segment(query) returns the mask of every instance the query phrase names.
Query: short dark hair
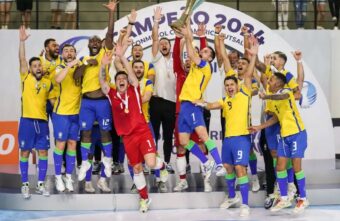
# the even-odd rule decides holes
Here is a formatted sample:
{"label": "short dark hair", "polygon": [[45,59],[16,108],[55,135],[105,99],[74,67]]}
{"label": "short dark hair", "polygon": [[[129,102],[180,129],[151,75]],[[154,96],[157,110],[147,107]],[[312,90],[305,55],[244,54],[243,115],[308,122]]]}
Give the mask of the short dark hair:
{"label": "short dark hair", "polygon": [[90,41],[92,39],[99,39],[97,40],[102,41],[102,40],[98,35],[94,35],[90,37],[89,40]]}
{"label": "short dark hair", "polygon": [[61,51],[65,50],[63,49],[67,47],[72,47],[75,51],[76,53],[76,47],[75,49],[74,45],[68,44],[64,44]]}
{"label": "short dark hair", "polygon": [[284,84],[286,84],[287,80],[286,81],[286,76],[283,74],[279,72],[274,72],[274,75]]}
{"label": "short dark hair", "polygon": [[144,67],[144,62],[141,60],[135,60],[132,62],[132,66],[137,63],[142,63]]}
{"label": "short dark hair", "polygon": [[211,56],[212,60],[210,61],[213,61],[214,60],[216,55],[215,56],[215,51],[214,50],[211,46],[207,46],[207,49],[208,47],[211,51]]}
{"label": "short dark hair", "polygon": [[284,52],[279,51],[275,51],[274,54],[278,55],[278,57],[284,60],[284,64],[285,63],[287,62],[287,58],[286,54],[282,53]]}
{"label": "short dark hair", "polygon": [[236,50],[232,50],[232,52],[231,50],[229,54],[236,53],[237,57],[240,58],[240,53]]}
{"label": "short dark hair", "polygon": [[163,40],[169,41],[168,42],[170,45],[171,47],[171,43],[170,39],[169,39],[165,37],[161,37],[163,38],[160,38],[159,42]]}
{"label": "short dark hair", "polygon": [[124,71],[118,71],[116,74],[114,79],[115,79],[116,82],[118,76],[121,75],[126,75],[124,76],[128,77],[128,74]]}
{"label": "short dark hair", "polygon": [[44,43],[44,47],[47,47],[48,46],[50,42],[55,41],[56,41],[56,40],[52,38],[49,38],[45,40]]}
{"label": "short dark hair", "polygon": [[248,58],[244,57],[240,58],[239,59],[239,60],[243,60],[247,61],[248,65],[250,62],[250,60]]}
{"label": "short dark hair", "polygon": [[131,48],[132,52],[134,48],[138,46],[142,47],[142,49],[143,49],[142,45],[138,43],[132,45],[132,50]]}
{"label": "short dark hair", "polygon": [[232,76],[228,76],[226,78],[225,76],[224,83],[228,80],[233,80],[237,85],[238,83],[238,79],[233,75]]}
{"label": "short dark hair", "polygon": [[40,61],[40,58],[36,57],[31,57],[29,60],[29,66],[31,66],[34,61]]}

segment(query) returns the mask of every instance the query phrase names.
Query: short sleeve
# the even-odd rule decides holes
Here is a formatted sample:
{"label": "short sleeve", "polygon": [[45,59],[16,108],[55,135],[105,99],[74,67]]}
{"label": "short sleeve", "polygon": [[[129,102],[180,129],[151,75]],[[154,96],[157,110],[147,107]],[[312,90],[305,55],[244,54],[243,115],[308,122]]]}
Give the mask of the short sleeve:
{"label": "short sleeve", "polygon": [[287,72],[286,77],[286,82],[287,84],[290,89],[294,89],[298,87],[298,83],[296,81],[295,77],[289,72]]}
{"label": "short sleeve", "polygon": [[240,92],[246,96],[251,96],[251,90],[247,88],[243,83],[241,86]]}
{"label": "short sleeve", "polygon": [[29,73],[27,72],[20,72],[21,83],[22,82],[27,78],[27,77]]}
{"label": "short sleeve", "polygon": [[153,85],[152,81],[148,79],[146,82],[145,91],[153,92]]}
{"label": "short sleeve", "polygon": [[208,63],[208,62],[201,59],[200,63],[197,65],[199,68],[204,68]]}
{"label": "short sleeve", "polygon": [[256,80],[254,79],[252,79],[252,90],[254,91],[259,89],[259,86]]}
{"label": "short sleeve", "polygon": [[236,76],[237,75],[235,71],[236,70],[230,69],[229,71],[225,73],[226,78],[227,77],[232,76]]}
{"label": "short sleeve", "polygon": [[147,76],[155,75],[155,71],[154,66],[152,63],[149,63],[148,71],[147,72]]}

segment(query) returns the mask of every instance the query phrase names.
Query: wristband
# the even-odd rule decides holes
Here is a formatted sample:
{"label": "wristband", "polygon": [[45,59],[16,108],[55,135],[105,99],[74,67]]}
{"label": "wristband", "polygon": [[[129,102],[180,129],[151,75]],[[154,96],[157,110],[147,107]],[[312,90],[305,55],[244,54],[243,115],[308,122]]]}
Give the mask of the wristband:
{"label": "wristband", "polygon": [[155,21],[157,23],[161,21],[161,19],[154,19],[154,23]]}
{"label": "wristband", "polygon": [[127,24],[134,26],[136,24],[134,22],[130,22]]}
{"label": "wristband", "polygon": [[297,63],[302,63],[302,60],[298,60]]}
{"label": "wristband", "polygon": [[220,33],[221,32],[215,32],[215,36],[218,36]]}

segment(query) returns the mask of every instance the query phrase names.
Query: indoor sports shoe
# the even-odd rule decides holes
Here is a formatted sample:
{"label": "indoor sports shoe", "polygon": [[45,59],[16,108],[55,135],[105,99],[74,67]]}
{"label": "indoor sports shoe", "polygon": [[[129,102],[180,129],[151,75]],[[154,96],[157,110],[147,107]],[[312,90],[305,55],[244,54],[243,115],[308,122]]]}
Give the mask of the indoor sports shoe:
{"label": "indoor sports shoe", "polygon": [[55,178],[55,185],[58,192],[64,192],[65,190],[65,186],[62,178],[61,175],[56,175]]}
{"label": "indoor sports shoe", "polygon": [[276,197],[275,194],[269,194],[269,196],[267,196],[264,203],[264,207],[265,209],[269,209],[274,205],[275,205],[278,199],[277,195]]}
{"label": "indoor sports shoe", "polygon": [[103,192],[107,193],[111,192],[111,189],[109,188],[105,178],[102,178],[102,177],[98,180],[97,185],[97,187]]}
{"label": "indoor sports shoe", "polygon": [[285,208],[287,208],[291,206],[291,202],[287,199],[284,199],[280,198],[276,204],[275,206],[274,204],[273,208],[272,206],[270,210],[272,212],[277,212]]}
{"label": "indoor sports shoe", "polygon": [[82,162],[81,167],[80,167],[78,175],[78,180],[80,181],[84,180],[84,179],[86,176],[87,171],[90,169],[91,165],[89,161],[87,160],[83,161]]}
{"label": "indoor sports shoe", "polygon": [[256,173],[254,176],[253,174],[251,178],[252,188],[252,192],[258,192],[260,190],[260,186],[258,176]]}
{"label": "indoor sports shoe", "polygon": [[234,198],[230,198],[227,196],[226,195],[225,200],[220,206],[221,209],[227,209],[238,204],[240,201],[240,199],[238,195],[236,194]]}
{"label": "indoor sports shoe", "polygon": [[104,172],[106,176],[107,177],[109,177],[107,178],[111,177],[112,173],[112,158],[106,157],[104,157],[102,161],[103,164],[105,168],[104,167]]}
{"label": "indoor sports shoe", "polygon": [[293,201],[295,197],[295,195],[297,191],[296,187],[294,183],[288,183],[288,197],[289,201],[293,202]]}
{"label": "indoor sports shoe", "polygon": [[208,178],[209,179],[211,175],[212,171],[214,168],[215,162],[210,160],[208,160],[205,164],[204,162],[203,169],[204,169],[203,173],[205,174],[205,178]]}
{"label": "indoor sports shoe", "polygon": [[38,183],[36,189],[36,193],[40,194],[47,197],[51,195],[50,194],[48,190],[46,188],[44,184],[44,182],[38,181]]}
{"label": "indoor sports shoe", "polygon": [[240,207],[240,216],[243,217],[248,217],[250,213],[250,209],[248,205],[244,204],[243,203]]}
{"label": "indoor sports shoe", "polygon": [[22,184],[21,191],[22,195],[24,199],[29,199],[31,196],[29,189],[29,184],[30,183],[26,182]]}
{"label": "indoor sports shoe", "polygon": [[130,190],[130,192],[134,194],[138,194],[138,190],[135,184],[133,184]]}
{"label": "indoor sports shoe", "polygon": [[87,182],[85,182],[85,192],[90,193],[95,193],[95,190],[93,186],[91,181]]}
{"label": "indoor sports shoe", "polygon": [[166,181],[167,183],[169,173],[168,173],[167,169],[162,169],[164,170],[160,170],[160,178],[161,182],[165,183]]}
{"label": "indoor sports shoe", "polygon": [[71,175],[67,175],[63,177],[63,180],[65,184],[65,188],[70,192],[73,192],[74,191],[73,182]]}
{"label": "indoor sports shoe", "polygon": [[168,189],[165,182],[159,181],[161,182],[157,182],[157,186],[160,193],[167,193],[168,191]]}
{"label": "indoor sports shoe", "polygon": [[294,209],[293,208],[293,213],[298,214],[300,214],[304,212],[305,208],[307,208],[309,205],[309,201],[306,199],[298,198],[297,201],[297,203]]}
{"label": "indoor sports shoe", "polygon": [[174,188],[173,191],[176,192],[180,192],[188,188],[188,184],[186,179],[182,179],[184,180],[180,180]]}
{"label": "indoor sports shoe", "polygon": [[224,165],[220,164],[216,166],[216,176],[224,176],[226,173],[226,169],[222,166]]}
{"label": "indoor sports shoe", "polygon": [[140,199],[140,206],[139,211],[143,213],[147,212],[151,203],[151,199]]}

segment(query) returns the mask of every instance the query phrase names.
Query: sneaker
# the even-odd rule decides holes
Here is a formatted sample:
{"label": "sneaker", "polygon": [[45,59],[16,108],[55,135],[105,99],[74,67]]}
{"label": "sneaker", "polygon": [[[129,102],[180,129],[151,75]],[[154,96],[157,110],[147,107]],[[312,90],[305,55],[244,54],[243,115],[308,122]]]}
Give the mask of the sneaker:
{"label": "sneaker", "polygon": [[269,196],[267,196],[264,203],[264,207],[265,209],[269,209],[274,205],[275,205],[278,199],[279,198],[274,195],[276,194],[269,194]]}
{"label": "sneaker", "polygon": [[118,168],[118,173],[124,173],[125,172],[124,165],[123,163],[119,163]]}
{"label": "sneaker", "polygon": [[100,169],[101,166],[99,162],[95,161],[93,162],[92,173],[98,174],[99,173],[101,168]]}
{"label": "sneaker", "polygon": [[85,160],[86,161],[82,161],[81,167],[80,167],[78,175],[78,180],[81,181],[86,177],[86,174],[89,169],[90,169],[91,165],[89,161]]}
{"label": "sneaker", "polygon": [[297,191],[296,187],[294,183],[288,183],[288,197],[289,201],[293,202],[294,199]]}
{"label": "sneaker", "polygon": [[334,26],[333,30],[338,30],[338,27],[336,26]]}
{"label": "sneaker", "polygon": [[302,199],[300,197],[297,201],[297,203],[293,211],[293,213],[298,214],[303,213],[306,207],[307,208],[309,205],[309,201],[306,199]]}
{"label": "sneaker", "polygon": [[332,18],[332,21],[336,21],[337,19],[334,15]]}
{"label": "sneaker", "polygon": [[138,194],[138,190],[135,184],[133,184],[130,190],[130,192],[134,194]]}
{"label": "sneaker", "polygon": [[71,177],[71,175],[67,175],[63,177],[63,180],[65,184],[66,189],[70,192],[74,192],[73,181]]}
{"label": "sneaker", "polygon": [[112,174],[118,174],[119,173],[118,170],[119,170],[118,166],[118,162],[113,162],[112,167]]}
{"label": "sneaker", "polygon": [[174,188],[173,191],[176,192],[180,192],[188,188],[188,184],[186,179],[182,179],[184,180],[180,180]]}
{"label": "sneaker", "polygon": [[245,217],[249,216],[250,212],[250,209],[248,205],[244,204],[243,203],[240,207],[240,215],[241,217]]}
{"label": "sneaker", "polygon": [[62,178],[61,175],[57,176],[59,175],[55,176],[55,185],[58,192],[64,192],[65,190],[65,186]]}
{"label": "sneaker", "polygon": [[317,26],[317,28],[316,26],[317,30],[323,30],[325,28],[321,26]]}
{"label": "sneaker", "polygon": [[205,176],[204,181],[204,192],[212,192],[212,187],[210,181],[210,177]]}
{"label": "sneaker", "polygon": [[36,189],[36,193],[40,194],[44,196],[50,196],[50,194],[46,188],[44,184],[44,182],[38,182]]}
{"label": "sneaker", "polygon": [[259,181],[257,173],[256,175],[252,175],[251,179],[252,187],[252,191],[254,192],[258,192],[260,190],[260,186]]}
{"label": "sneaker", "polygon": [[112,173],[112,158],[106,157],[104,157],[102,161],[102,162],[104,166],[104,172],[106,176],[107,177],[109,177],[107,178],[111,177]]}
{"label": "sneaker", "polygon": [[161,182],[165,182],[163,183],[167,182],[169,173],[167,169],[162,169],[164,170],[160,170],[160,178]]}
{"label": "sneaker", "polygon": [[234,206],[240,202],[240,199],[238,195],[236,194],[234,198],[229,198],[227,195],[224,201],[220,206],[221,209],[227,209],[233,206]]}
{"label": "sneaker", "polygon": [[22,184],[21,191],[22,195],[24,199],[29,199],[31,196],[29,189],[29,184],[30,183],[26,182]]}
{"label": "sneaker", "polygon": [[143,213],[147,212],[151,203],[151,199],[140,199],[140,207],[139,211]]}
{"label": "sneaker", "polygon": [[157,182],[157,186],[160,193],[167,193],[168,191],[168,189],[165,182],[159,181],[161,182]]}
{"label": "sneaker", "polygon": [[204,171],[202,172],[205,174],[205,178],[208,179],[210,178],[211,174],[215,164],[215,162],[213,161],[208,160],[203,166]]}
{"label": "sneaker", "polygon": [[289,28],[286,24],[283,29],[285,30],[289,30]]}
{"label": "sneaker", "polygon": [[191,168],[190,164],[187,164],[186,167],[186,174],[192,173],[191,172]]}
{"label": "sneaker", "polygon": [[222,166],[224,165],[220,164],[216,166],[216,176],[224,176],[226,173],[226,169]]}
{"label": "sneaker", "polygon": [[172,164],[166,164],[166,170],[169,172],[167,173],[174,174],[174,170],[171,165]]}
{"label": "sneaker", "polygon": [[85,182],[85,192],[90,193],[95,193],[95,190],[93,186],[91,181],[87,182]]}
{"label": "sneaker", "polygon": [[111,189],[109,188],[105,178],[102,178],[102,177],[98,180],[97,185],[97,186],[101,191],[106,193],[111,192]]}
{"label": "sneaker", "polygon": [[291,203],[288,199],[284,199],[280,198],[276,204],[277,205],[273,205],[275,206],[271,207],[270,211],[272,212],[276,212],[281,210],[282,209],[287,208],[291,206]]}

